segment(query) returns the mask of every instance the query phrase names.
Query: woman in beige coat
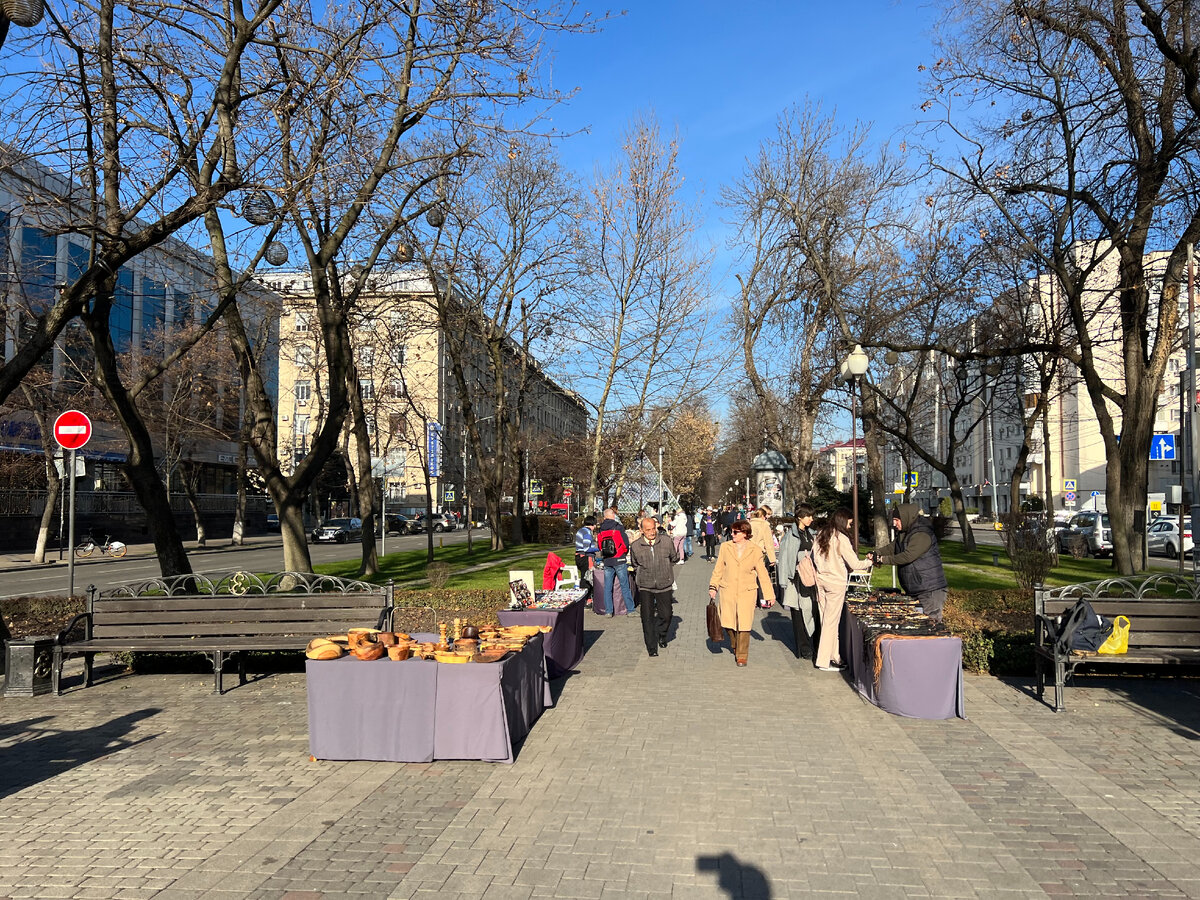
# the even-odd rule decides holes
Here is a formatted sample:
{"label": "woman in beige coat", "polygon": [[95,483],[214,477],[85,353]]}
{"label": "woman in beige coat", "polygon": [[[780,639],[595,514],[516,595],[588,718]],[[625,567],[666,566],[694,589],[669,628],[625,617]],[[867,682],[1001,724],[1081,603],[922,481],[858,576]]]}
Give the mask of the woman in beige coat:
{"label": "woman in beige coat", "polygon": [[820,638],[815,662],[818,669],[824,671],[835,671],[844,667],[841,661],[839,631],[849,572],[867,570],[872,566],[869,559],[860,560],[855,552],[850,538],[853,521],[850,510],[842,508],[834,512],[817,534],[812,552],[817,584],[817,598],[820,617]]}
{"label": "woman in beige coat", "polygon": [[750,540],[752,526],[745,520],[738,520],[731,525],[732,540],[721,545],[709,586],[709,596],[715,599],[719,595],[720,622],[729,637],[737,666],[744,667],[747,663],[749,641],[759,589],[764,597],[773,598],[774,592],[761,548]]}

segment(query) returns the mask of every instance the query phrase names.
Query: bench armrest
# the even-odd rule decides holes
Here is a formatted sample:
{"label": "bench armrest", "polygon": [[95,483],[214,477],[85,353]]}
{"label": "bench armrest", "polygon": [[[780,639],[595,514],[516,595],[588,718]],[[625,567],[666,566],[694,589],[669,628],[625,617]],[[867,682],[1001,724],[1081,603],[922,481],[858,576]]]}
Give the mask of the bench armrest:
{"label": "bench armrest", "polygon": [[383,631],[389,630],[388,626],[390,625],[390,618],[395,609],[395,605],[389,604],[383,608],[377,621],[376,631]]}
{"label": "bench armrest", "polygon": [[67,643],[69,634],[80,621],[86,621],[90,623],[90,613],[85,612],[75,616],[55,637],[55,643],[61,646]]}

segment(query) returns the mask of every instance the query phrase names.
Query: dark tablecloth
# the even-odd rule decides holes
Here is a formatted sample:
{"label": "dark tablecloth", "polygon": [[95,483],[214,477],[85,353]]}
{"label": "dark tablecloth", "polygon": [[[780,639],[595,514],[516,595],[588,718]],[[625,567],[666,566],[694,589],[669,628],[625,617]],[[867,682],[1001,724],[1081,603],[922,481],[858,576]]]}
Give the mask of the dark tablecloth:
{"label": "dark tablecloth", "polygon": [[427,762],[436,759],[474,759],[512,763],[514,744],[526,736],[545,708],[553,705],[546,672],[543,634],[530,639],[523,650],[497,663],[455,664],[413,659],[397,663],[385,657],[368,663],[349,656],[329,661],[306,661],[310,752],[317,759]]}
{"label": "dark tablecloth", "polygon": [[[635,597],[625,598],[618,579],[614,576],[613,582],[615,599],[617,603],[615,615],[634,615],[637,596],[637,588],[634,582],[634,573],[629,572],[629,582]],[[598,602],[603,609],[608,607],[606,600],[604,586],[604,566],[598,563],[592,571],[593,581],[593,609],[594,611]]]}
{"label": "dark tablecloth", "polygon": [[877,682],[874,673],[874,647],[865,646],[862,624],[848,609],[844,609],[840,634],[843,657],[854,686],[863,697],[884,710],[902,716],[927,719],[965,718],[964,682],[962,671],[962,640],[956,637],[933,637],[914,639],[885,639],[879,644],[883,663]]}
{"label": "dark tablecloth", "polygon": [[552,631],[546,635],[545,650],[548,675],[552,679],[560,677],[573,669],[582,658],[583,648],[585,599],[581,599],[559,610],[500,610],[497,614],[500,625],[505,626],[521,625],[552,626]]}

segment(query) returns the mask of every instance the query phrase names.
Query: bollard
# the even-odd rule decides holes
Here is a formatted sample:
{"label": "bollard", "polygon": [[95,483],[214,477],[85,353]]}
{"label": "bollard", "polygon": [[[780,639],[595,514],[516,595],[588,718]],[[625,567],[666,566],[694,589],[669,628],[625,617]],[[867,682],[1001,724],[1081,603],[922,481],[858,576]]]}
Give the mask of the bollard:
{"label": "bollard", "polygon": [[438,545],[439,545],[439,549],[444,548],[444,538],[439,538]]}
{"label": "bollard", "polygon": [[999,566],[998,552],[992,552],[992,566]]}

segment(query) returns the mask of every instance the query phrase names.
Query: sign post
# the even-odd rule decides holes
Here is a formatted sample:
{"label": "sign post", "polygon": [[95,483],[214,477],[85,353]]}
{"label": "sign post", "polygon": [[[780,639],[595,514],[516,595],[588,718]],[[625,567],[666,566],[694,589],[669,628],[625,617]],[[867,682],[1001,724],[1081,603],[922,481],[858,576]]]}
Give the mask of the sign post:
{"label": "sign post", "polygon": [[67,468],[69,480],[68,568],[69,597],[74,597],[75,495],[76,450],[84,446],[91,437],[92,427],[90,420],[84,413],[74,410],[69,410],[59,415],[54,424],[53,431],[56,442],[65,450],[69,450],[70,454]]}

